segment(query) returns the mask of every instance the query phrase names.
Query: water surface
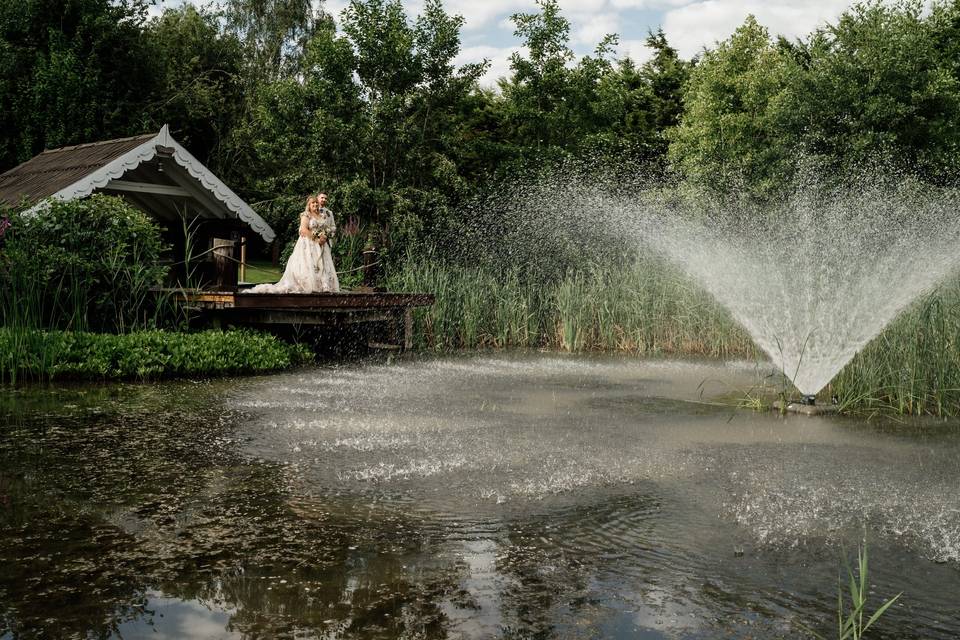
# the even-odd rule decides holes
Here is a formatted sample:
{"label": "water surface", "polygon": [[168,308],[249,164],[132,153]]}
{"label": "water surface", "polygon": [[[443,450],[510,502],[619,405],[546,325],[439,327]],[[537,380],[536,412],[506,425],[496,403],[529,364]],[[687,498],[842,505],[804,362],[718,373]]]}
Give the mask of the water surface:
{"label": "water surface", "polygon": [[874,601],[905,593],[878,628],[877,638],[957,638],[960,629],[960,426],[941,422],[894,423],[753,413],[714,402],[757,382],[755,365],[529,355],[480,356],[308,369],[289,374],[240,380],[22,390],[0,394],[0,637],[289,638],[800,638],[797,622],[828,632],[834,617],[840,557],[865,537],[869,543]]}

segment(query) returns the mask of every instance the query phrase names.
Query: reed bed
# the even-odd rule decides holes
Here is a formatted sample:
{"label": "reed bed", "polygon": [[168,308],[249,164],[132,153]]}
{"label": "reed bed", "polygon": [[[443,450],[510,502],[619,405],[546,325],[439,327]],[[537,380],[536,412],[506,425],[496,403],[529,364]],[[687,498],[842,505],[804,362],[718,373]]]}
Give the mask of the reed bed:
{"label": "reed bed", "polygon": [[861,412],[892,413],[906,415],[960,416],[960,282],[952,282],[918,300],[851,361],[832,382],[832,388],[846,409]]}
{"label": "reed bed", "polygon": [[750,338],[708,294],[693,285],[678,272],[650,258],[621,269],[599,268],[568,272],[549,282],[530,282],[518,268],[495,273],[490,269],[444,265],[436,262],[408,261],[392,274],[388,285],[391,290],[434,292],[437,301],[432,307],[418,311],[414,340],[418,348],[435,351],[483,348],[538,347],[576,352],[611,351],[645,354],[678,354],[717,357],[753,357],[757,352]]}
{"label": "reed bed", "polygon": [[[414,338],[417,348],[436,352],[488,348],[542,348],[576,352],[613,352],[711,357],[765,358],[747,334],[715,300],[673,267],[653,258],[644,258],[622,268],[596,268],[568,272],[547,283],[528,281],[518,268],[497,272],[485,268],[444,265],[438,262],[411,260],[394,270],[388,284],[392,291],[433,291],[437,303],[418,312]],[[844,411],[908,415],[960,416],[960,282],[948,284],[918,300],[848,364],[830,385],[829,393],[837,395]]]}

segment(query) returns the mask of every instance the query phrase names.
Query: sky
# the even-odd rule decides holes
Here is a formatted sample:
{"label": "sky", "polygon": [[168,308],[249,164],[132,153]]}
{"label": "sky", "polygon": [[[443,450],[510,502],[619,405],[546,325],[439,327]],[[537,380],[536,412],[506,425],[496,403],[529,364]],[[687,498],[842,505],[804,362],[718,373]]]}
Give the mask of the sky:
{"label": "sky", "polygon": [[[850,0],[559,0],[563,15],[571,22],[571,47],[578,56],[593,52],[597,43],[607,33],[618,34],[620,41],[618,53],[642,62],[650,56],[644,42],[648,32],[662,27],[670,44],[686,59],[726,38],[751,13],[773,33],[795,38],[803,36],[824,23],[833,21],[850,5]],[[509,17],[516,12],[532,12],[536,6],[534,0],[444,0],[448,13],[462,15],[465,21],[462,33],[462,50],[456,62],[463,64],[489,59],[491,65],[481,83],[493,87],[498,78],[509,74],[509,55],[521,47]],[[335,17],[339,15],[349,0],[323,0],[320,5]],[[418,14],[423,5],[423,0],[402,0],[411,18]],[[152,12],[159,13],[161,6],[177,6],[188,0],[158,0]],[[213,5],[217,0],[191,0],[198,5]]]}

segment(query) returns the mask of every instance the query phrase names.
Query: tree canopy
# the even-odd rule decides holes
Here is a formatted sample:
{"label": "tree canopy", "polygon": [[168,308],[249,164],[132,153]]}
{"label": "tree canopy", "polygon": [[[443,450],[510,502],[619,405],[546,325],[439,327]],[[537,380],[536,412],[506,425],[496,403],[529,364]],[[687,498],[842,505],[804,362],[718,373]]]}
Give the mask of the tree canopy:
{"label": "tree canopy", "polygon": [[935,3],[928,14],[920,1],[893,3],[870,2],[853,6],[834,24],[824,26],[797,43],[775,38],[751,16],[730,38],[705,53],[691,75],[684,94],[684,111],[679,125],[671,132],[670,156],[687,177],[719,189],[746,188],[762,195],[776,190],[789,180],[801,157],[837,170],[874,162],[892,163],[930,180],[953,180],[960,122],[960,58],[956,36],[960,18],[960,3]]}
{"label": "tree canopy", "polygon": [[918,0],[856,4],[835,21],[794,42],[775,36],[751,16],[728,37],[689,61],[681,58],[661,29],[647,35],[648,58],[638,61],[616,56],[617,34],[603,36],[588,55],[578,56],[571,45],[570,25],[556,0],[539,0],[534,10],[511,16],[521,49],[496,87],[480,86],[489,63],[459,65],[463,19],[447,12],[441,0],[427,0],[418,16],[408,16],[400,0],[352,0],[339,16],[330,15],[307,0],[227,0],[215,12],[186,4],[149,19],[146,0],[0,0],[0,168],[7,169],[46,148],[142,133],[169,122],[175,134],[284,233],[308,191],[328,190],[342,216],[358,216],[401,245],[444,227],[466,211],[463,205],[493,181],[577,157],[669,167],[685,180],[720,190],[743,189],[764,197],[788,184],[801,157],[838,169],[876,158],[898,161],[927,180],[954,181],[953,161],[960,138],[960,3],[939,1],[928,7]]}

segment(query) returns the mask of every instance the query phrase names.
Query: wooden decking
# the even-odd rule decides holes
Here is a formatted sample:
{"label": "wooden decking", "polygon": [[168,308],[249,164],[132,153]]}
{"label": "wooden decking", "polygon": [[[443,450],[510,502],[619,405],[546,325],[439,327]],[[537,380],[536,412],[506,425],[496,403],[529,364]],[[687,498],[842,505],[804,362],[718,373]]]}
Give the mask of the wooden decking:
{"label": "wooden decking", "polygon": [[333,329],[353,325],[380,325],[388,330],[380,332],[380,338],[372,340],[369,345],[376,348],[407,349],[412,347],[413,319],[412,310],[416,307],[431,306],[434,301],[434,295],[423,293],[364,292],[321,293],[313,294],[252,294],[243,292],[191,290],[177,290],[172,293],[187,306],[215,325],[317,325]]}

